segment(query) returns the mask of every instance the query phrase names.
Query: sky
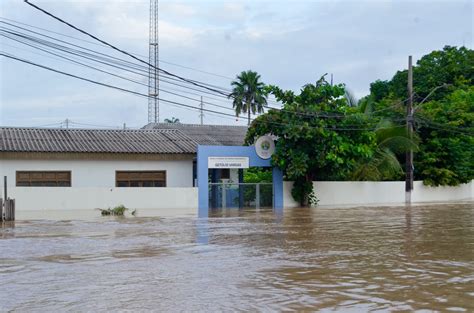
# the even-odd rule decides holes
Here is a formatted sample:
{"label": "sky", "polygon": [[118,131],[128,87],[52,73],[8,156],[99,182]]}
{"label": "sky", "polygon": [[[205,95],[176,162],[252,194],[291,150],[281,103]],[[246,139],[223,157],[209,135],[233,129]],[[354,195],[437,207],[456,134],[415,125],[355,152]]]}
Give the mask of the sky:
{"label": "sky", "polygon": [[[160,67],[176,75],[228,89],[233,78],[242,71],[251,69],[260,73],[263,83],[277,85],[284,89],[297,91],[306,83],[313,83],[326,73],[332,74],[335,83],[344,83],[359,99],[369,92],[370,83],[378,79],[388,80],[399,70],[406,69],[408,56],[412,54],[415,61],[431,51],[442,49],[445,45],[473,47],[473,3],[469,0],[391,0],[245,1],[159,0],[159,47]],[[0,56],[0,126],[38,127],[43,126],[60,127],[67,118],[71,127],[119,128],[124,126],[138,128],[147,124],[148,100],[144,98],[62,75]],[[148,61],[149,0],[29,0],[34,4],[111,43]],[[22,0],[0,0],[0,28],[16,29],[8,23],[56,37],[63,40],[140,64],[131,58],[99,45],[91,39],[25,4]],[[0,50],[5,53],[59,70],[147,95],[147,76],[110,69],[115,73],[137,82],[132,82],[76,65],[0,35]],[[162,82],[160,98],[191,106],[198,106],[201,94],[207,109],[232,114],[231,101],[224,98]],[[200,123],[199,111],[160,101],[160,119],[175,117],[186,123]],[[245,119],[205,112],[203,120],[207,124],[245,125]],[[38,27],[61,34],[48,33],[31,27]]]}

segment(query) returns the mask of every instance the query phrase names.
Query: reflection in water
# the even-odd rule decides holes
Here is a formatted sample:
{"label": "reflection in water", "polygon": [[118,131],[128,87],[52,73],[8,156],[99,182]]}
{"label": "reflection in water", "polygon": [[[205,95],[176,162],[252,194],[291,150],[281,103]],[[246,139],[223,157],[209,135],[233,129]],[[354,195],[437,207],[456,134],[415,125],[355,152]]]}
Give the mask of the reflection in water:
{"label": "reflection in water", "polygon": [[88,221],[17,221],[14,227],[0,227],[0,311],[106,311],[125,310],[142,311],[289,310],[333,310],[337,311],[406,310],[474,311],[474,206],[470,204],[455,205],[342,209],[292,209],[279,216],[270,211],[259,212],[240,210],[216,212],[208,219],[178,218],[100,218]]}

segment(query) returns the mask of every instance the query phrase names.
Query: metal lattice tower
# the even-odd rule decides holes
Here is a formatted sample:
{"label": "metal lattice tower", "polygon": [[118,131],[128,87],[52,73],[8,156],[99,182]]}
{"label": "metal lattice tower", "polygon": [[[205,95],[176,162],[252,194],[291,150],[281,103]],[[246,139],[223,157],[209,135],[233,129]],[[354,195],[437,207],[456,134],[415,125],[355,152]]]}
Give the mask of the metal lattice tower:
{"label": "metal lattice tower", "polygon": [[158,0],[150,0],[150,14],[149,37],[149,81],[148,85],[149,87],[148,110],[148,123],[155,123],[159,122],[159,73],[158,69],[159,65],[159,57],[158,34]]}

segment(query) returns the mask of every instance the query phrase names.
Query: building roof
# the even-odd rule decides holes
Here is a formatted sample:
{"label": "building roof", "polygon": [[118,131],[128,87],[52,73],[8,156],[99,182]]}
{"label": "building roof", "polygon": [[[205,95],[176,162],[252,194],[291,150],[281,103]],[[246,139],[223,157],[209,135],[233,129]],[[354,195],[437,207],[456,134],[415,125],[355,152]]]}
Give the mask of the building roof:
{"label": "building roof", "polygon": [[49,152],[72,153],[117,153],[140,154],[182,154],[195,153],[197,144],[195,141],[184,134],[176,130],[109,130],[87,129],[57,129],[35,128],[0,128],[0,152]]}
{"label": "building roof", "polygon": [[[170,127],[166,124],[149,124],[144,129],[134,130],[72,129],[34,128],[0,127],[0,152],[39,152],[62,153],[108,153],[131,154],[195,154],[199,145],[242,145],[245,138],[246,128],[231,126],[191,125],[181,124],[177,127]],[[158,127],[147,127],[151,125]]]}
{"label": "building roof", "polygon": [[244,144],[244,140],[248,129],[246,126],[214,125],[180,124],[182,123],[151,123],[142,128],[145,129],[175,129],[182,132],[197,142],[202,145],[213,145],[236,146],[240,146]]}

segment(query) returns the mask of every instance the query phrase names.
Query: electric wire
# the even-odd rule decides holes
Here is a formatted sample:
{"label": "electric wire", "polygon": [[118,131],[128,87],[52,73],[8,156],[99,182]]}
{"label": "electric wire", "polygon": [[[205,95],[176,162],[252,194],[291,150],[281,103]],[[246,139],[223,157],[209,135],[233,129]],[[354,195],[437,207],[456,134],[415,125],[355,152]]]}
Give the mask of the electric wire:
{"label": "electric wire", "polygon": [[[47,32],[73,39],[87,43],[103,47],[108,47],[108,46],[93,41],[87,40],[82,39],[77,37],[54,31],[39,27],[11,19],[0,17],[2,19],[10,22],[15,23],[33,28]],[[228,80],[234,80],[231,77],[224,75],[207,71],[205,70],[197,69],[192,67],[179,64],[161,59],[159,59],[159,62],[175,66],[194,71],[222,78]],[[134,55],[142,57],[148,57],[138,53],[131,53]]]}
{"label": "electric wire", "polygon": [[[35,63],[24,59],[18,58],[9,54],[0,51],[0,55],[8,58],[12,59],[38,67],[64,75],[91,83],[118,90],[124,92],[133,94],[147,98],[151,97],[142,93],[115,86],[108,84],[103,83],[90,79],[76,75],[68,73],[46,66]],[[233,115],[221,112],[192,106],[165,99],[159,98],[159,100],[164,102],[178,105],[199,110],[216,113],[233,117],[235,116]]]}
{"label": "electric wire", "polygon": [[[101,72],[145,86],[147,84],[134,80],[106,71],[97,68],[71,59],[55,53],[27,43],[23,41],[6,36],[11,39],[32,47],[46,52],[68,60],[74,63],[82,65],[86,67],[94,69]],[[315,117],[336,118],[345,118],[345,115],[338,114],[298,112],[277,108],[273,108],[267,106],[267,108],[274,109],[299,115],[300,116],[311,116]],[[404,103],[407,99],[383,109],[377,110],[368,113],[373,114],[378,112],[391,109]],[[175,93],[160,88],[163,92],[175,95],[181,97],[186,98],[193,101],[201,101]],[[88,59],[111,66],[128,71],[130,70],[115,65],[100,61],[95,60],[94,58],[86,57]],[[212,103],[205,101],[206,104],[228,110],[234,110],[228,107],[222,106]],[[53,47],[62,51],[69,52],[64,46],[53,45]],[[21,38],[26,39],[32,39],[28,36],[20,35]],[[187,87],[179,84],[176,85],[184,88]],[[142,76],[146,77],[147,75],[143,73]],[[174,83],[163,80],[170,84]],[[78,55],[77,53],[72,52],[73,54]],[[40,41],[39,42],[44,44],[44,42]],[[137,72],[132,71],[133,73]]]}
{"label": "electric wire", "polygon": [[[15,41],[22,43],[26,45],[51,54],[58,57],[58,58],[62,58],[77,65],[80,65],[112,76],[147,87],[148,87],[148,84],[132,79],[98,68],[85,63],[81,62],[75,60],[39,47],[30,44],[14,38],[9,38]],[[182,95],[159,87],[159,90],[169,94],[188,99],[194,101],[200,102],[201,100]],[[234,111],[233,108],[228,107],[212,103],[207,101],[203,101],[203,103],[213,106],[221,108],[227,110]]]}
{"label": "electric wire", "polygon": [[[42,65],[23,59],[14,56],[4,52],[0,51],[0,55],[14,60],[51,71],[60,74],[95,84],[114,89],[120,91],[128,93],[147,98],[150,96],[138,92],[107,84],[96,81],[76,75],[68,73],[46,66]],[[377,127],[371,128],[363,127],[365,128],[355,127],[351,127],[351,125],[346,125],[343,127],[339,127],[335,126],[331,127],[322,127],[306,125],[293,125],[309,128],[322,129],[326,129],[336,131],[352,131],[356,130],[361,131],[367,131],[379,129]],[[166,99],[160,99],[160,101],[163,101],[172,105],[177,105],[181,107],[217,114],[234,118],[236,117],[232,114],[228,114],[223,112],[206,109],[192,106],[181,103],[175,101],[171,101]],[[269,121],[264,121],[256,119],[251,119],[251,122],[257,122],[277,125],[284,126],[288,126],[290,123],[281,123]]]}
{"label": "electric wire", "polygon": [[416,120],[423,125],[427,127],[445,131],[450,132],[450,131],[460,133],[465,135],[474,136],[474,132],[473,128],[465,127],[466,128],[460,127],[453,127],[451,126],[438,123],[435,122],[421,116],[416,116],[415,119]]}
{"label": "electric wire", "polygon": [[[90,34],[77,28],[71,24],[68,23],[58,18],[46,11],[30,3],[26,0],[25,1],[25,2],[46,14],[47,14],[65,24],[79,31],[84,33],[100,42],[102,42],[106,45],[122,53],[124,53],[130,56],[132,56],[128,53],[111,45],[106,42],[101,40]],[[344,118],[344,115],[331,115],[333,116],[327,115],[320,115],[316,113],[314,116],[319,117],[325,117],[340,118]],[[186,82],[194,84],[202,88],[209,89],[198,84],[199,82],[193,80],[185,79]],[[394,107],[400,104],[396,104],[386,108],[371,112],[372,114],[378,112],[391,109],[391,107]],[[170,74],[170,76],[173,76],[168,78],[175,80],[174,76],[175,78],[176,76],[179,80],[183,80],[183,78],[173,74]],[[121,61],[122,62],[126,62],[130,65],[133,66],[137,66],[134,63],[116,58],[114,58]],[[290,111],[291,113],[298,114],[302,114],[306,116],[308,114],[305,112],[294,112]],[[267,108],[279,110],[283,110],[282,109],[274,108],[267,106]],[[146,62],[137,58],[134,58],[141,62],[147,64]],[[105,72],[106,73],[119,77],[119,76],[116,75],[109,72]],[[212,86],[212,85],[205,83],[203,84],[208,85]],[[56,40],[59,40],[52,37],[49,37]],[[103,71],[99,69],[95,69],[103,72],[105,71]],[[194,99],[191,100],[199,101],[200,100]],[[222,90],[226,90],[223,87]],[[7,31],[7,33],[12,33]],[[86,48],[81,47],[81,48],[86,49]],[[231,108],[227,108],[225,109],[229,109]],[[4,23],[6,22],[1,22]],[[213,90],[216,91],[218,90]]]}
{"label": "electric wire", "polygon": [[183,77],[179,75],[174,74],[157,66],[152,65],[152,64],[137,57],[130,53],[111,44],[106,41],[101,39],[94,35],[93,35],[86,31],[81,29],[66,21],[62,19],[42,8],[32,3],[28,0],[24,0],[25,3],[49,16],[66,25],[94,39],[95,40],[100,42],[121,53],[130,57],[141,63],[148,65],[148,66],[157,70],[162,73],[172,76],[187,82],[205,89],[226,95],[228,95],[220,91],[203,85]]}
{"label": "electric wire", "polygon": [[[10,35],[17,36],[24,40],[28,40],[52,48],[97,62],[131,72],[135,74],[147,77],[149,73],[147,68],[125,60],[101,53],[97,51],[73,44],[68,42],[21,27],[8,23],[0,21],[0,23],[6,24],[53,40],[88,51],[86,52],[77,49],[73,49],[69,47],[51,42],[43,39],[36,38],[27,34],[16,31],[3,27],[0,28],[3,31]],[[162,81],[172,84],[169,80],[181,82],[182,81],[173,77],[168,77],[164,80],[162,76]],[[230,90],[210,84],[202,83],[212,87],[219,88],[225,92]],[[20,41],[4,34],[2,35],[12,40]],[[174,84],[175,85],[185,88],[189,88],[191,87],[178,84]],[[207,91],[203,92],[207,94],[215,95],[217,94]],[[230,97],[218,94],[216,96],[221,96],[227,99]],[[194,90],[202,93],[203,91],[198,89],[192,88]],[[123,67],[128,66],[134,70],[131,70]],[[27,44],[23,41],[20,42]],[[96,60],[97,57],[100,61]],[[136,71],[142,71],[142,73]],[[39,49],[36,45],[35,47]],[[267,106],[269,108],[273,107]]]}
{"label": "electric wire", "polygon": [[[50,39],[76,47],[86,50],[90,52],[97,53],[104,55],[103,53],[76,45],[69,42],[64,41],[60,39],[36,32],[23,27],[18,26],[7,22],[0,21],[2,23],[14,27],[36,34]],[[229,89],[222,87],[203,82],[200,82],[196,80],[189,79],[189,81],[193,82],[196,84],[200,84],[208,86],[213,88],[217,90],[221,90],[225,95],[220,95],[227,98],[231,92]],[[107,56],[120,62],[124,62],[128,64],[137,69],[137,64],[126,60],[107,55]],[[149,67],[140,66],[146,73],[147,76],[148,74]],[[179,65],[172,63],[175,65],[180,66],[184,68],[190,68],[188,67]],[[274,104],[279,104],[274,101],[268,101]],[[181,81],[183,80],[174,78],[173,80]],[[27,36],[23,32],[22,36]],[[107,46],[98,44],[101,46],[109,47]],[[199,71],[204,72],[206,71],[196,70]],[[91,41],[85,41],[90,42]],[[220,74],[214,74],[219,75]],[[172,79],[172,77],[169,78]],[[57,32],[52,32],[55,33]]]}
{"label": "electric wire", "polygon": [[[55,55],[61,57],[63,57],[59,55],[54,53],[32,44],[26,42],[23,40],[28,40],[40,44],[71,54],[78,56],[109,66],[113,67],[136,74],[140,75],[144,77],[148,77],[148,73],[143,66],[143,73],[137,72],[112,63],[108,59],[101,58],[101,60],[96,60],[95,55],[87,53],[82,55],[80,50],[70,49],[65,46],[56,44],[42,40],[39,40],[27,35],[13,32],[0,28],[0,31],[5,31],[8,35],[2,34],[3,36],[26,45]],[[171,77],[163,78],[162,76],[162,81],[173,85],[178,86],[185,88],[191,88],[180,84],[174,83],[168,80],[180,81]],[[19,36],[22,39],[13,38],[9,35]],[[80,48],[97,53],[96,51],[81,47]],[[192,88],[191,89],[202,93],[203,91],[198,89]],[[203,93],[214,95],[216,94],[206,91]],[[122,59],[111,57],[116,60],[123,61]],[[77,63],[77,61],[72,60],[69,58],[65,58],[71,61]],[[107,73],[111,75],[116,76],[118,75],[107,72]],[[231,109],[230,107],[225,109]],[[106,62],[102,60],[107,60]],[[131,63],[126,61],[124,62]],[[91,66],[85,65],[89,67]]]}

